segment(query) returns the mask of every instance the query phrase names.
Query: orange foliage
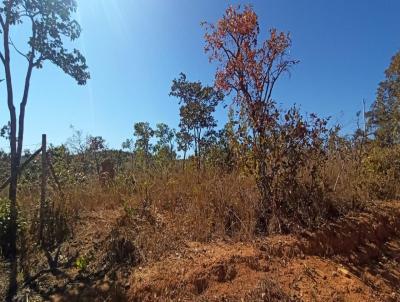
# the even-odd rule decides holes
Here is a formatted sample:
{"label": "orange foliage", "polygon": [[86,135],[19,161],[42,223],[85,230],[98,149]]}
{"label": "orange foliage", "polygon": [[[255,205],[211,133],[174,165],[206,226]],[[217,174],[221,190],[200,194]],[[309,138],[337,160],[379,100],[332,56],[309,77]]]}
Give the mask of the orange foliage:
{"label": "orange foliage", "polygon": [[210,61],[215,61],[220,63],[216,74],[216,87],[227,93],[234,91],[237,93],[236,101],[247,104],[256,103],[266,109],[271,102],[272,91],[276,81],[282,73],[286,72],[299,61],[288,59],[288,50],[291,45],[290,35],[282,32],[279,32],[274,28],[270,30],[270,35],[269,39],[261,43],[258,41],[259,29],[259,25],[257,16],[250,6],[245,6],[242,10],[240,6],[236,7],[230,6],[226,11],[224,16],[216,25],[207,23],[203,23],[207,31],[205,35],[206,44],[205,50],[209,55]]}

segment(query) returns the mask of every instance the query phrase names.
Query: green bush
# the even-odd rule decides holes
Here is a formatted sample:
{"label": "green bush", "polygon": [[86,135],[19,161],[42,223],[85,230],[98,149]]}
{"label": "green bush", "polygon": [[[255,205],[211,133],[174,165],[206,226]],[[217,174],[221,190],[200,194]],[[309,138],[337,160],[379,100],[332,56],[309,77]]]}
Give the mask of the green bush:
{"label": "green bush", "polygon": [[[0,255],[6,256],[10,249],[9,245],[11,241],[11,210],[10,201],[5,198],[0,198]],[[17,223],[18,233],[24,229],[25,229],[26,223],[24,219],[19,214],[18,216],[19,218]]]}
{"label": "green bush", "polygon": [[[4,256],[8,255],[10,251],[11,233],[11,208],[10,201],[6,198],[0,198],[0,255]],[[27,228],[27,224],[26,220],[22,216],[20,212],[18,212],[17,230],[19,234],[20,233],[25,232]]]}
{"label": "green bush", "polygon": [[10,237],[11,217],[10,204],[8,200],[6,199],[0,199],[0,244],[1,254],[5,255],[7,252],[9,248]]}

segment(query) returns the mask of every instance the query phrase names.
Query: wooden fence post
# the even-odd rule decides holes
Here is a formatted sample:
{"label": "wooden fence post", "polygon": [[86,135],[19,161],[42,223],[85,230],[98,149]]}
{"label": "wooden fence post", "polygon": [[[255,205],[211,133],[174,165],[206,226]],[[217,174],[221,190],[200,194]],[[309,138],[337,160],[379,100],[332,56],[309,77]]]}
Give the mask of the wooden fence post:
{"label": "wooden fence post", "polygon": [[40,209],[40,220],[39,237],[41,243],[42,243],[43,235],[44,219],[46,202],[46,195],[47,173],[47,141],[46,134],[43,134],[42,137],[41,157],[42,165],[41,184],[41,188]]}

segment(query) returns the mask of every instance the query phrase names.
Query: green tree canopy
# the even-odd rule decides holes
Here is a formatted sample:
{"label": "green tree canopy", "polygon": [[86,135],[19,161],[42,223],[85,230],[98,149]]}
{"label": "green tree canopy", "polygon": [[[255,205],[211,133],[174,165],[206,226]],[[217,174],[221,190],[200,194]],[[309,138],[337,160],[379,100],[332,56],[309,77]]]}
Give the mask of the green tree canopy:
{"label": "green tree canopy", "polygon": [[389,146],[400,143],[400,51],[392,59],[389,67],[385,72],[385,80],[380,83],[377,92],[376,99],[372,105],[370,110],[367,114],[367,124],[369,132],[372,134],[378,143],[385,146]]}
{"label": "green tree canopy", "polygon": [[176,155],[174,151],[174,146],[175,130],[170,128],[167,124],[163,123],[158,123],[154,132],[155,136],[157,139],[157,141],[154,147],[155,152],[159,155],[163,155],[160,157],[166,157],[169,159],[173,159]]}
{"label": "green tree canopy", "polygon": [[134,135],[136,138],[135,143],[135,147],[136,151],[143,154],[145,158],[146,164],[147,165],[149,157],[150,157],[151,153],[152,145],[150,141],[151,139],[154,135],[154,130],[149,126],[151,125],[147,122],[139,122],[134,124]]}
{"label": "green tree canopy", "polygon": [[200,158],[201,141],[204,135],[215,127],[217,123],[213,115],[219,102],[223,100],[223,94],[217,91],[213,87],[207,86],[203,86],[201,82],[189,82],[185,74],[181,73],[179,78],[173,80],[170,95],[179,98],[180,110],[180,128],[186,130],[182,132],[188,133],[192,136],[194,143],[194,149],[196,157]]}

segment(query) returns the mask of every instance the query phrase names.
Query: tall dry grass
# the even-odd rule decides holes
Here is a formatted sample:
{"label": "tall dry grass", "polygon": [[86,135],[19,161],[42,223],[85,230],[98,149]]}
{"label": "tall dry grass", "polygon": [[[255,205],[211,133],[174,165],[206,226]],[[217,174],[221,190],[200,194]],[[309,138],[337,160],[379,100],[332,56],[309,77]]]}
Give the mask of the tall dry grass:
{"label": "tall dry grass", "polygon": [[[134,169],[130,167],[119,172],[114,180],[104,187],[96,175],[88,175],[85,181],[70,182],[62,184],[62,193],[49,181],[48,200],[55,211],[49,213],[57,214],[57,218],[70,228],[71,232],[64,238],[57,239],[59,244],[73,235],[74,225],[84,218],[86,212],[100,212],[106,210],[117,210],[120,216],[114,223],[115,236],[124,236],[137,247],[143,262],[158,259],[167,253],[178,249],[190,241],[208,242],[214,240],[254,240],[258,235],[257,226],[261,203],[254,175],[235,169],[227,171],[215,166],[204,166],[199,172],[194,164],[188,162],[184,171],[179,161],[165,167],[153,166],[147,169]],[[274,185],[275,198],[279,199],[285,218],[281,220],[285,225],[284,232],[296,232],[309,228],[317,228],[328,220],[333,220],[351,210],[356,210],[362,207],[366,201],[378,198],[394,198],[399,190],[398,176],[399,166],[390,164],[396,162],[398,150],[375,150],[361,153],[353,149],[341,149],[328,153],[323,160],[312,158],[297,171],[293,183],[288,183],[285,175],[280,178],[279,173]],[[37,186],[21,186],[19,202],[21,214],[31,235],[23,238],[27,242],[36,240],[34,232],[38,214],[39,191]],[[318,163],[318,175],[314,173]]]}

